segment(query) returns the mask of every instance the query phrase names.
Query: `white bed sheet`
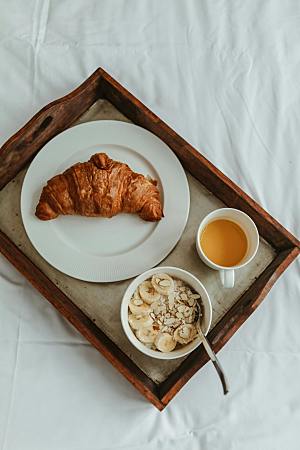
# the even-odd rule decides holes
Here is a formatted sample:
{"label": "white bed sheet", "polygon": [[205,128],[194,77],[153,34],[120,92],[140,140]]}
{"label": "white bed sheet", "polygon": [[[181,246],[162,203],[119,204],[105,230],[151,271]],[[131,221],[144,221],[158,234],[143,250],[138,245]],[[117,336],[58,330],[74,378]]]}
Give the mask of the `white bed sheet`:
{"label": "white bed sheet", "polygon": [[[260,0],[231,1],[163,0],[142,1],[76,0],[0,0],[0,118],[2,143],[44,105],[73,89],[98,67],[102,66],[205,155],[291,231],[300,236],[300,44],[300,1]],[[274,287],[263,304],[222,350],[220,356],[231,383],[231,393],[224,399],[212,366],[208,365],[195,376],[162,413],[158,412],[41,297],[2,256],[0,262],[0,450],[13,450],[186,449],[243,450],[299,449],[300,399],[300,261],[292,265]]]}

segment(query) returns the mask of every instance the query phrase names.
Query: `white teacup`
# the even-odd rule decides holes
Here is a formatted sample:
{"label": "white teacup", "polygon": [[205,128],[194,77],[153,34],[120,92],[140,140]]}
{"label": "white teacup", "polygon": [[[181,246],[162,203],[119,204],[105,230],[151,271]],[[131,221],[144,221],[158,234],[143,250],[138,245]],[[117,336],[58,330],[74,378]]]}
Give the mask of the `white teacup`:
{"label": "white teacup", "polygon": [[[235,270],[246,266],[255,256],[257,252],[259,244],[259,235],[255,224],[251,218],[246,214],[239,210],[231,208],[222,208],[214,211],[207,215],[202,221],[199,226],[196,237],[196,246],[198,254],[202,261],[211,268],[219,271],[221,282],[225,288],[231,288],[234,286],[235,276]],[[211,261],[202,250],[200,240],[201,235],[207,225],[217,219],[229,220],[236,223],[244,232],[247,238],[247,250],[245,255],[241,261],[237,265],[230,267],[221,266]]]}

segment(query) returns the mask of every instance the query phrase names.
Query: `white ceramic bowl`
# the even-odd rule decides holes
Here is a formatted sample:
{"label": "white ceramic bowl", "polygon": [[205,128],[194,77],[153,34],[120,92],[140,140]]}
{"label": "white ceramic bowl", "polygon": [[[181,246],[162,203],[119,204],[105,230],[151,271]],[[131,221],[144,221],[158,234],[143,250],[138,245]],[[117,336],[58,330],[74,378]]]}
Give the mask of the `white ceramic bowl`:
{"label": "white ceramic bowl", "polygon": [[131,298],[138,285],[142,283],[145,280],[150,278],[157,273],[166,273],[172,277],[180,279],[190,285],[194,291],[200,294],[202,303],[202,313],[203,317],[202,322],[202,329],[205,335],[207,334],[210,328],[212,316],[212,308],[209,296],[202,283],[193,275],[185,270],[174,267],[156,267],[143,273],[134,279],[128,287],[123,297],[121,305],[121,322],[125,333],[130,342],[139,350],[143,353],[147,355],[155,358],[167,360],[179,358],[185,356],[190,353],[201,344],[201,340],[197,338],[190,343],[180,348],[167,353],[163,353],[159,351],[150,349],[147,347],[137,339],[128,322],[128,306]]}

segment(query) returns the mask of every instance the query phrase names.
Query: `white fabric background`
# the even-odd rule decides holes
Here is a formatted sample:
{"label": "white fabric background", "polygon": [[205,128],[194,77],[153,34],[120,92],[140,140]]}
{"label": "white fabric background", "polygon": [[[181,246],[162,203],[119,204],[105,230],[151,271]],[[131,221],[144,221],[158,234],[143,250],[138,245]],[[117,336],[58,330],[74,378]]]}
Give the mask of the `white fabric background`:
{"label": "white fabric background", "polygon": [[[102,66],[228,175],[293,233],[300,236],[300,154],[300,1],[252,0],[239,1],[155,0],[150,1],[66,0],[0,0],[0,139],[2,143],[44,105],[73,89],[98,67]],[[300,399],[300,303],[299,262],[293,264],[273,288],[267,299],[219,354],[231,382],[231,394],[224,399],[212,366],[208,365],[197,374],[161,414],[149,404],[41,297],[5,259],[0,257],[0,450],[38,450],[159,449],[270,450],[299,449]]]}

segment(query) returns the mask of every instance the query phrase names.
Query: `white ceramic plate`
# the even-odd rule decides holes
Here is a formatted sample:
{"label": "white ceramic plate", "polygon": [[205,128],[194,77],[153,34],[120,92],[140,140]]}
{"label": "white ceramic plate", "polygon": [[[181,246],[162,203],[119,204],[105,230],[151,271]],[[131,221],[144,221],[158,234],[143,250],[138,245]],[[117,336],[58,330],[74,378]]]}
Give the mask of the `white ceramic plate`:
{"label": "white ceramic plate", "polygon": [[[101,120],[78,125],[63,132],[47,143],[31,163],[24,180],[21,196],[21,211],[24,227],[29,238],[36,249],[47,262],[62,272],[78,279],[94,282],[112,282],[130,278],[158,264],[172,249],[180,238],[187,221],[190,201],[188,184],[185,173],[178,159],[165,143],[148,131],[135,125],[119,121]],[[135,171],[157,179],[162,196],[165,217],[158,223],[145,222],[136,215],[130,214],[120,214],[110,219],[98,217],[92,218],[77,216],[62,216],[50,221],[40,221],[34,214],[42,189],[48,179],[70,167],[73,163],[86,161],[96,152],[105,152],[112,158],[126,163]]]}

